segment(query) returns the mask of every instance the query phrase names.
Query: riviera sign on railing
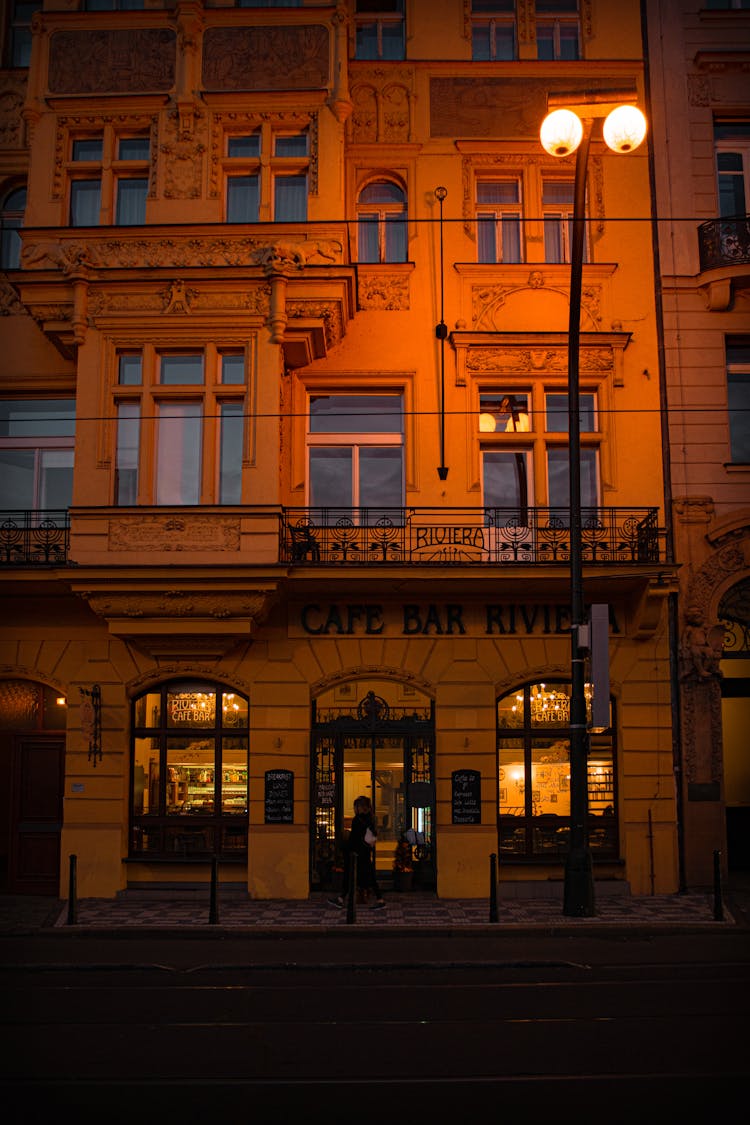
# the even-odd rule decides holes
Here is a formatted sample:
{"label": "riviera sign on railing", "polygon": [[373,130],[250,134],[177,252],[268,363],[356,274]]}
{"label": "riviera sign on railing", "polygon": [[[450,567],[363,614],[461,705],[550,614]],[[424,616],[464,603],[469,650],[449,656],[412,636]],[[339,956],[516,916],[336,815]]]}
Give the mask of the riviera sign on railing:
{"label": "riviera sign on railing", "polygon": [[[297,565],[378,565],[395,563],[433,565],[502,564],[568,564],[571,533],[566,509],[537,508],[517,509],[491,507],[471,509],[422,508],[354,509],[325,508],[285,509],[282,517],[281,560]],[[584,561],[593,564],[652,563],[662,560],[662,534],[657,523],[657,509],[585,508],[582,514],[582,548]]]}

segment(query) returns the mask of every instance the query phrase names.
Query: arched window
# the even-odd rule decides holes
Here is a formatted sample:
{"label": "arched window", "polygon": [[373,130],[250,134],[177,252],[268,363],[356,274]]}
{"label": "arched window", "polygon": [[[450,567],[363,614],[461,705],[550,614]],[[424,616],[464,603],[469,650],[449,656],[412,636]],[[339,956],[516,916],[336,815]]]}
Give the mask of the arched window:
{"label": "arched window", "polygon": [[4,200],[0,214],[0,268],[7,269],[17,269],[20,263],[21,241],[17,231],[22,227],[26,201],[26,187],[13,190]]}
{"label": "arched window", "polygon": [[[547,859],[551,862],[561,861],[568,852],[570,824],[570,684],[545,682],[527,685],[500,699],[497,704],[498,770],[498,819],[499,853],[508,858]],[[590,849],[594,857],[613,859],[618,855],[618,825],[614,735],[612,728],[606,732],[589,735],[588,776],[588,828]]]}
{"label": "arched window", "polygon": [[165,684],[138,697],[133,703],[133,726],[131,788],[131,856],[158,859],[245,858],[247,849],[248,793],[248,699],[237,693],[208,682],[188,680]]}
{"label": "arched window", "polygon": [[370,263],[379,262],[403,262],[407,260],[406,195],[402,188],[393,182],[378,181],[369,184],[360,191],[357,209],[358,219],[358,258],[360,262]]}

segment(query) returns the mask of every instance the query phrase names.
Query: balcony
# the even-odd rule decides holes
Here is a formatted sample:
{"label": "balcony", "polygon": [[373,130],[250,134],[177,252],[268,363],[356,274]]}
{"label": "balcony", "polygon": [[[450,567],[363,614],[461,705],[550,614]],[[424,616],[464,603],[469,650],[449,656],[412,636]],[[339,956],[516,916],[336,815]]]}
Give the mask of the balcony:
{"label": "balcony", "polygon": [[70,523],[68,510],[0,510],[0,564],[11,565],[67,565],[70,542]]}
{"label": "balcony", "polygon": [[750,216],[727,219],[717,219],[702,223],[698,229],[700,262],[701,272],[735,266],[750,265]]}
{"label": "balcony", "polygon": [[[390,509],[286,508],[281,517],[280,561],[307,566],[449,565],[568,565],[570,556],[570,528],[567,510],[556,508],[490,508],[408,508]],[[621,565],[625,563],[657,563],[664,560],[664,531],[658,527],[657,509],[599,508],[582,510],[583,562],[592,565]]]}

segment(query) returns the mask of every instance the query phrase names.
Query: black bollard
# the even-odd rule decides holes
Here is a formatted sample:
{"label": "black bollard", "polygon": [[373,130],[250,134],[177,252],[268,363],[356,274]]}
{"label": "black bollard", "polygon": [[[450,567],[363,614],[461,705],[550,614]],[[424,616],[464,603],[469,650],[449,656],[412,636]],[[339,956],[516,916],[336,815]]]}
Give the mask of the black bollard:
{"label": "black bollard", "polygon": [[714,850],[713,854],[714,868],[714,912],[713,916],[715,921],[723,921],[723,913],[720,860],[722,853],[718,850]]}
{"label": "black bollard", "polygon": [[497,882],[497,856],[495,852],[490,855],[490,888],[489,911],[489,919],[490,923],[494,923],[498,922],[498,905]]}
{"label": "black bollard", "polygon": [[218,924],[218,863],[215,857],[211,860],[211,878],[210,893],[209,916],[209,924]]}
{"label": "black bollard", "polygon": [[349,884],[347,898],[347,924],[352,924],[356,922],[357,871],[357,854],[352,851],[350,859]]}
{"label": "black bollard", "polygon": [[72,853],[69,857],[69,885],[68,902],[67,925],[73,925],[77,924],[77,856]]}

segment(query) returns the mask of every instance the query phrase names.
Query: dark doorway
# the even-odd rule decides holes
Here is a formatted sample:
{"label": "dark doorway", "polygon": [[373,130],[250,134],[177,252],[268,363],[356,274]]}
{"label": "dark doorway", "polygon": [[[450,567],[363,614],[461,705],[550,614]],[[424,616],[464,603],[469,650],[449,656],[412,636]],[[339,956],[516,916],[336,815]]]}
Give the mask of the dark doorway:
{"label": "dark doorway", "polygon": [[0,808],[0,889],[6,893],[57,896],[59,892],[65,741],[60,735],[40,733],[35,734],[0,732],[0,787],[3,793]]}

